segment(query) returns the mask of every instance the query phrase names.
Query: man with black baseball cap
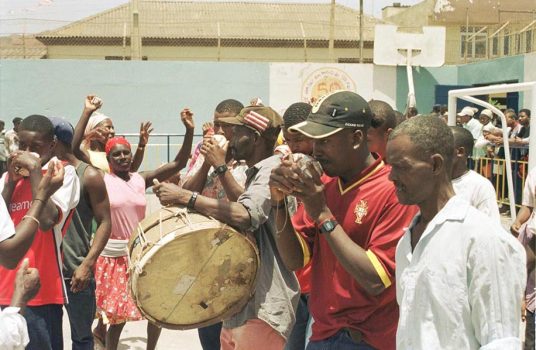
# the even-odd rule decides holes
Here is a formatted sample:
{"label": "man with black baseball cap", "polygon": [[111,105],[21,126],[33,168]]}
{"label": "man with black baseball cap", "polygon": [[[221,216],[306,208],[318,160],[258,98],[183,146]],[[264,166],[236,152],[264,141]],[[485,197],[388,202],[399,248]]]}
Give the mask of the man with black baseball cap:
{"label": "man with black baseball cap", "polygon": [[310,309],[314,319],[313,332],[307,349],[386,349],[394,349],[398,315],[394,284],[395,268],[394,256],[397,243],[416,212],[416,208],[400,205],[397,199],[395,186],[387,179],[390,171],[381,158],[375,159],[369,152],[367,142],[367,131],[372,119],[372,113],[367,103],[361,96],[349,91],[337,91],[320,99],[313,108],[307,120],[289,129],[314,139],[313,157],[319,162],[327,176],[321,176],[312,163],[305,170],[291,161],[283,160],[281,165],[272,171],[270,181],[272,206],[285,207],[284,195],[292,194],[299,198],[304,204],[293,218],[292,225],[286,220],[287,210],[277,210],[275,220],[279,234],[277,244],[283,259],[290,269],[300,269],[312,250],[312,278],[310,299]]}

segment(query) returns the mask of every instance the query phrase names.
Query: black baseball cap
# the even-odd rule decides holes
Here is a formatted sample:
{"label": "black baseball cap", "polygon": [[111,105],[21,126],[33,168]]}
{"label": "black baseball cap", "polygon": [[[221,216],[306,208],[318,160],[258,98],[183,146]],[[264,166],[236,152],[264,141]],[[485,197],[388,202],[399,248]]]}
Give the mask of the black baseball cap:
{"label": "black baseball cap", "polygon": [[346,128],[366,128],[370,127],[372,117],[372,113],[368,104],[360,95],[350,91],[337,91],[324,96],[317,101],[313,107],[306,121],[297,124],[289,128],[289,132],[299,132],[310,138],[319,139],[330,136]]}

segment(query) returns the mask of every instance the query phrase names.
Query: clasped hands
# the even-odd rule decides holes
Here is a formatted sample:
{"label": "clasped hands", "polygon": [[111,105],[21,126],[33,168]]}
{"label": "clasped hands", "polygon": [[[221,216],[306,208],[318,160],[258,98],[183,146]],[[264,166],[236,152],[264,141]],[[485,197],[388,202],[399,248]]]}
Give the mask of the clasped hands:
{"label": "clasped hands", "polygon": [[326,203],[324,192],[324,186],[321,179],[321,174],[311,161],[303,161],[295,162],[291,156],[282,158],[281,164],[273,169],[271,173],[269,183],[271,194],[271,200],[274,205],[283,200],[288,194],[294,196],[302,202],[308,215],[314,220],[318,220],[323,213],[329,212]]}

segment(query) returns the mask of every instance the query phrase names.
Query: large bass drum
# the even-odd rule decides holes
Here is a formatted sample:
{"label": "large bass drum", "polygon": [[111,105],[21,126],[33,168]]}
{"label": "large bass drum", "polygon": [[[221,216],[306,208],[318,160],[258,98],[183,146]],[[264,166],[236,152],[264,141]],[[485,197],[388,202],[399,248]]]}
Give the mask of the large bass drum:
{"label": "large bass drum", "polygon": [[255,244],[249,239],[232,228],[216,220],[180,206],[164,207],[147,217],[139,224],[129,243],[130,269],[130,286],[133,297],[142,314],[150,321],[162,327],[174,329],[192,329],[214,324],[239,312],[253,294],[259,263],[259,256]]}

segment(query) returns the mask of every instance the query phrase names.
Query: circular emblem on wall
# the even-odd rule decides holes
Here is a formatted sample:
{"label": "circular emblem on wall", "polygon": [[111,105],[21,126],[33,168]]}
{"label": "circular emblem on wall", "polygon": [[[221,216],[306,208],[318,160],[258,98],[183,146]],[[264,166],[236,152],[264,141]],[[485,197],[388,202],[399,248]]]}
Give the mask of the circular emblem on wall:
{"label": "circular emblem on wall", "polygon": [[314,71],[304,80],[302,88],[302,101],[307,102],[314,102],[323,96],[337,90],[343,90],[356,91],[356,84],[347,73],[339,69],[329,67],[331,68],[321,68]]}

